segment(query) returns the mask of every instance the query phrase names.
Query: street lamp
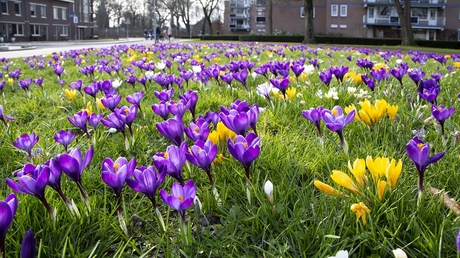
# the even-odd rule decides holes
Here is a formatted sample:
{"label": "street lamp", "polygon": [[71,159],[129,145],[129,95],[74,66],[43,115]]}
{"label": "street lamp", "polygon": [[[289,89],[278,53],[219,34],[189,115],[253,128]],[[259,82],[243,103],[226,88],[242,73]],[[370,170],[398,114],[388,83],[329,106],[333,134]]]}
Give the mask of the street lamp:
{"label": "street lamp", "polygon": [[157,42],[156,27],[157,27],[156,10],[156,0],[153,0],[153,20],[154,18],[153,25],[154,41],[156,44]]}

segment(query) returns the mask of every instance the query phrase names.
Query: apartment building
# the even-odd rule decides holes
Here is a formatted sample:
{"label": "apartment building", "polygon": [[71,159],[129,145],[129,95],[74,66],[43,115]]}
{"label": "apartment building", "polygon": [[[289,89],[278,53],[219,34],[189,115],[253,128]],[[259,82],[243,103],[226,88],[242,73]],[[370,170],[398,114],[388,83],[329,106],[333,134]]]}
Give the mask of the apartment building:
{"label": "apartment building", "polygon": [[0,42],[6,42],[49,41],[56,41],[74,39],[85,39],[92,38],[93,34],[93,19],[92,10],[93,0],[0,0]]}
{"label": "apartment building", "polygon": [[[354,37],[383,38],[401,38],[401,30],[398,16],[392,0],[314,0],[314,9],[313,16],[315,32],[321,34]],[[436,40],[460,40],[460,0],[411,0],[411,20],[415,39]],[[269,31],[267,7],[267,0],[225,0],[224,23],[225,34],[246,34],[251,33],[262,34]],[[273,0],[272,10],[273,31],[283,31],[295,34],[304,34],[304,13],[302,0]]]}

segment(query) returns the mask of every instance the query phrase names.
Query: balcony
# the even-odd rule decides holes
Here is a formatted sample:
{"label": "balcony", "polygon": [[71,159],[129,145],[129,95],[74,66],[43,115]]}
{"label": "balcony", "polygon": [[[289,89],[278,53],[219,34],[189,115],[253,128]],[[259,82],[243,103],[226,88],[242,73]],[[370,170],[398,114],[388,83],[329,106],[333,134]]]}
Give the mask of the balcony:
{"label": "balcony", "polygon": [[[411,7],[438,7],[445,8],[447,3],[447,0],[411,0],[410,3],[411,3]],[[364,6],[365,7],[367,7],[367,5],[374,5],[372,6],[379,5],[394,5],[394,1],[392,0],[363,0]],[[403,6],[404,1],[400,1]]]}
{"label": "balcony", "polygon": [[230,14],[230,20],[248,20],[250,19],[250,15],[246,14]]}
{"label": "balcony", "polygon": [[[437,17],[433,19],[425,20],[420,19],[417,17],[411,17],[412,28],[417,29],[436,29],[443,30],[445,26],[446,21],[446,17]],[[391,16],[387,18],[369,18],[366,14],[363,17],[363,26],[383,26],[400,27],[399,17],[395,16]]]}
{"label": "balcony", "polygon": [[232,1],[229,3],[229,7],[233,9],[246,9],[250,8],[249,2],[247,1]]}
{"label": "balcony", "polygon": [[236,24],[230,24],[229,26],[229,30],[232,31],[250,31],[250,26],[248,25],[238,24],[234,25]]}

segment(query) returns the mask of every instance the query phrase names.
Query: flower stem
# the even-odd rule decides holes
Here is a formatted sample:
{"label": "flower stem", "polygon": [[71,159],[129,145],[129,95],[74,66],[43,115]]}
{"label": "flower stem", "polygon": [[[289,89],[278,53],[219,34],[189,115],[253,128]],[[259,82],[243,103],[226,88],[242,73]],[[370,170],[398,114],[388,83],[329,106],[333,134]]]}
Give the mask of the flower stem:
{"label": "flower stem", "polygon": [[91,211],[91,209],[88,198],[84,190],[80,181],[76,181],[78,187],[83,199],[84,199],[84,201],[88,209],[88,211]]}
{"label": "flower stem", "polygon": [[48,211],[50,215],[53,220],[55,219],[56,215],[52,210],[50,206],[44,197],[43,198],[39,198],[39,199],[45,207],[47,211]]}
{"label": "flower stem", "polygon": [[251,185],[249,179],[247,179],[246,182],[246,192],[248,201],[251,206],[251,190],[250,192]]}
{"label": "flower stem", "polygon": [[5,247],[5,241],[4,236],[0,236],[0,253],[2,254],[2,258],[6,258]]}
{"label": "flower stem", "polygon": [[342,145],[344,151],[347,156],[348,154],[348,145],[343,135],[343,132],[341,131],[337,131],[338,134]]}
{"label": "flower stem", "polygon": [[158,208],[156,206],[154,209],[160,225],[158,226],[160,226],[162,231],[165,232],[166,230],[166,229],[163,217]]}

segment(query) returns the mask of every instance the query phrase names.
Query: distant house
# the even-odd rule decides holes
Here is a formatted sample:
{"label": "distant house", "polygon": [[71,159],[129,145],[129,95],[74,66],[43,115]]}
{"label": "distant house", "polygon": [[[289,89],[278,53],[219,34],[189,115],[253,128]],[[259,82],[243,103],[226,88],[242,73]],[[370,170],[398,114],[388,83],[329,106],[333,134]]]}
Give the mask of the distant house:
{"label": "distant house", "polygon": [[[352,37],[384,38],[396,38],[401,37],[401,30],[398,16],[395,9],[393,0],[314,0],[314,8],[313,12],[315,32],[319,34],[340,35]],[[416,39],[437,40],[460,40],[460,0],[411,0],[411,18],[414,35]],[[223,34],[245,34],[252,33],[261,34],[269,32],[267,5],[267,0],[225,0],[224,23]],[[302,34],[304,33],[304,15],[303,0],[273,0],[272,10],[273,31]]]}
{"label": "distant house", "polygon": [[93,0],[0,0],[0,41],[8,42],[17,41],[56,41],[74,39],[88,39],[93,37],[93,16],[92,12]]}

